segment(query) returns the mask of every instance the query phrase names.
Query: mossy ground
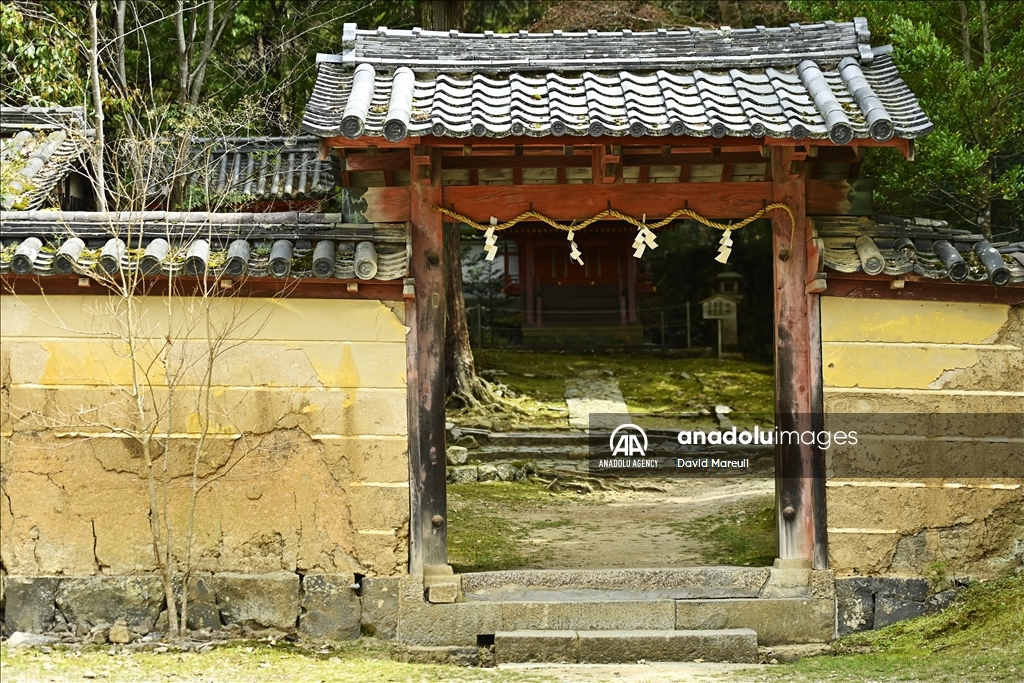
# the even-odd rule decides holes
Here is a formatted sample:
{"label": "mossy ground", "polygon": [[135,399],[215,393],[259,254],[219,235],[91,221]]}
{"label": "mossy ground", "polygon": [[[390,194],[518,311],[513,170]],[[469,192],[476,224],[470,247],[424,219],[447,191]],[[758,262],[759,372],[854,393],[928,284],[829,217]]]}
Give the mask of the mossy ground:
{"label": "mossy ground", "polygon": [[745,507],[728,514],[707,516],[693,521],[679,524],[678,530],[701,540],[703,560],[711,565],[748,566],[771,566],[776,556],[776,521],[774,508],[758,504]]}
{"label": "mossy ground", "polygon": [[527,563],[525,541],[531,530],[568,525],[570,521],[563,519],[554,519],[528,523],[511,521],[506,512],[511,509],[520,512],[539,509],[556,510],[568,505],[593,505],[579,494],[549,491],[540,482],[494,482],[448,485],[449,539],[449,560],[456,572],[487,571],[526,567]]}
{"label": "mossy ground", "polygon": [[589,374],[603,375],[606,370],[612,372],[632,413],[685,413],[720,404],[728,405],[737,412],[751,414],[773,414],[774,370],[771,364],[758,362],[701,358],[678,358],[654,355],[647,351],[596,353],[543,351],[487,348],[474,350],[477,370],[509,386],[519,397],[513,400],[525,414],[518,421],[533,427],[565,426],[566,409],[564,398],[566,380]]}
{"label": "mossy ground", "polygon": [[939,683],[995,681],[1019,682],[1024,679],[1024,574],[974,585],[965,591],[951,607],[942,613],[901,622],[880,630],[852,635],[838,642],[835,647],[839,655],[807,659],[792,665],[768,668],[756,681],[834,681],[839,682],[886,681],[926,681]]}

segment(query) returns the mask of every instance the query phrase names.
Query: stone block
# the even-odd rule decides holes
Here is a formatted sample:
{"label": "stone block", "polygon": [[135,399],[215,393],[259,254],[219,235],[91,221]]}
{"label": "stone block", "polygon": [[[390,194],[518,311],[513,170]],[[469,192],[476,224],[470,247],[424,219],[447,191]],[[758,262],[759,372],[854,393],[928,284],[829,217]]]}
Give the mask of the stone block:
{"label": "stone block", "polygon": [[757,634],[749,629],[691,631],[687,630],[665,631],[579,631],[579,662],[584,663],[626,663],[640,660],[672,662],[690,661],[697,659],[714,662],[757,663]]}
{"label": "stone block", "polygon": [[589,630],[612,629],[626,630],[673,629],[676,621],[674,600],[657,600],[643,601],[618,600],[601,602],[507,602],[502,604],[502,628],[507,631],[546,630]]}
{"label": "stone block", "polygon": [[496,464],[497,473],[499,481],[514,481],[520,476],[518,468],[511,464],[507,463]]}
{"label": "stone block", "polygon": [[685,600],[676,601],[676,628],[688,630],[697,629],[727,629],[748,628],[756,631],[760,645],[772,645],[827,642],[834,638],[834,601],[830,599],[792,598],[758,598],[754,599]]}
{"label": "stone block", "polygon": [[424,577],[416,575],[406,575],[399,578],[399,602],[402,604],[421,604],[425,602],[425,592]]}
{"label": "stone block", "polygon": [[488,464],[483,464],[478,467],[478,480],[482,482],[499,480],[499,473],[496,466]]}
{"label": "stone block", "polygon": [[524,631],[502,631],[495,634],[494,649],[496,664],[541,662],[552,663],[575,663],[579,661],[578,635],[576,631],[554,631],[528,630]]}
{"label": "stone block", "polygon": [[300,598],[300,583],[298,575],[290,572],[276,572],[264,574],[223,573],[214,575],[212,582],[223,621],[228,624],[234,623],[256,629],[265,628],[274,628],[286,631],[294,631],[299,614]]}
{"label": "stone block", "polygon": [[632,592],[659,599],[714,598],[756,597],[769,576],[770,568],[716,567],[693,567],[689,568],[655,569],[559,570],[511,570],[462,574],[463,590],[468,599],[503,599],[529,601],[575,600],[607,591]]}
{"label": "stone block", "polygon": [[451,467],[448,471],[447,477],[450,484],[462,484],[476,482],[479,476],[477,465],[465,465],[463,466]]}
{"label": "stone block", "polygon": [[876,595],[874,617],[874,628],[879,629],[902,620],[913,618],[925,614],[928,606],[922,602],[918,602],[881,595]]}
{"label": "stone block", "polygon": [[829,570],[815,570],[811,572],[810,587],[810,597],[815,598],[835,598],[835,576],[833,571]]}
{"label": "stone block", "polygon": [[123,618],[129,627],[155,623],[165,601],[163,584],[160,577],[150,575],[128,576],[97,576],[61,579],[54,601],[67,622],[76,624],[83,623],[92,626],[103,623],[109,624]]}
{"label": "stone block", "polygon": [[477,644],[478,635],[493,634],[502,629],[502,612],[500,603],[482,603],[428,604],[403,604],[400,611],[398,630],[398,640],[406,644],[428,646],[472,646]]}
{"label": "stone block", "polygon": [[57,637],[19,631],[16,631],[11,634],[6,643],[7,647],[11,649],[41,647],[56,643]]}
{"label": "stone block", "polygon": [[5,605],[4,618],[6,629],[11,632],[43,633],[51,629],[54,624],[55,610],[55,598],[61,578],[56,577],[7,576],[3,578]]}
{"label": "stone block", "polygon": [[798,568],[777,568],[773,567],[770,571],[769,577],[760,592],[760,598],[783,598],[806,597],[810,594],[811,569]]}
{"label": "stone block", "polygon": [[401,652],[397,653],[397,659],[404,662],[422,664],[449,665],[463,667],[477,667],[485,665],[484,659],[481,655],[481,648],[477,647],[457,646],[459,647],[437,646],[432,647],[424,646],[406,646]]}
{"label": "stone block", "polygon": [[900,577],[884,576],[876,578],[876,595],[894,598],[906,601],[923,602],[927,599],[929,592],[929,584],[927,579],[914,577]]}
{"label": "stone block", "polygon": [[837,611],[837,636],[842,637],[854,632],[870,630],[874,627],[875,593],[875,577],[847,577],[835,579],[835,584]]}
{"label": "stone block", "polygon": [[432,581],[426,585],[427,602],[436,604],[455,603],[459,595],[459,581],[449,580],[447,581]]}
{"label": "stone block", "polygon": [[301,614],[299,618],[299,630],[303,635],[317,639],[340,640],[351,640],[359,637],[361,630],[361,608],[360,599],[353,588],[354,576],[350,574],[309,574],[303,577],[301,584]]}
{"label": "stone block", "polygon": [[400,579],[396,577],[365,577],[363,581],[361,600],[361,615],[362,631],[367,634],[390,640],[396,638],[399,615],[399,595]]}
{"label": "stone block", "polygon": [[468,448],[456,445],[451,445],[446,447],[446,454],[447,464],[451,466],[465,465],[468,459]]}
{"label": "stone block", "polygon": [[943,611],[953,603],[958,595],[958,590],[951,589],[929,596],[926,602],[927,611],[930,613]]}
{"label": "stone block", "polygon": [[[198,575],[190,577],[189,584],[189,592],[186,619],[187,628],[191,630],[210,629],[219,629],[221,625],[221,617],[212,583],[212,575]],[[176,583],[175,592],[180,611],[182,593],[182,585],[180,579]]]}

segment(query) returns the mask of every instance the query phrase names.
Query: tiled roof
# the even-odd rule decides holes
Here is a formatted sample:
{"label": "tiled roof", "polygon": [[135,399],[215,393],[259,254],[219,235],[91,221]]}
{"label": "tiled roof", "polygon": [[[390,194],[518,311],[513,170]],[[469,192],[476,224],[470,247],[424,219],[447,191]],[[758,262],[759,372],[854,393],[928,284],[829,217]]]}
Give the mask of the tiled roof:
{"label": "tiled roof", "polygon": [[0,205],[4,209],[31,210],[42,206],[54,188],[70,171],[74,163],[86,153],[91,142],[91,131],[86,130],[84,111],[82,107],[14,107],[0,106],[0,163],[17,167],[14,180],[2,189],[3,196]]}
{"label": "tiled roof", "polygon": [[206,271],[218,277],[263,276],[331,279],[396,280],[408,275],[409,236],[406,224],[344,224],[340,214],[272,213],[136,212],[111,213],[34,211],[30,212],[0,212],[0,273],[33,274],[41,275],[85,273],[93,269],[115,273],[119,266],[130,270],[141,269],[145,275],[200,274]]}
{"label": "tiled roof", "polygon": [[1024,243],[993,245],[981,236],[962,230],[951,229],[946,222],[922,218],[902,218],[877,215],[874,219],[847,217],[815,217],[813,221],[816,234],[824,243],[824,263],[827,268],[844,273],[866,272],[871,275],[882,274],[896,276],[912,273],[931,279],[946,279],[958,282],[990,282],[998,287],[1011,283],[1024,283]]}
{"label": "tiled roof", "polygon": [[[335,184],[330,162],[319,160],[319,139],[312,136],[295,137],[239,137],[215,139],[197,139],[191,142],[191,159],[184,170],[189,176],[190,182],[209,189],[208,194],[213,204],[220,204],[221,200],[243,197],[261,200],[322,199],[329,195]],[[165,196],[170,188],[174,150],[169,142],[158,141],[153,145],[157,152],[163,151],[167,159],[162,165],[168,168],[160,183],[149,191],[149,196]]]}
{"label": "tiled roof", "polygon": [[450,137],[561,136],[736,136],[830,139],[839,145],[858,139],[915,138],[927,133],[933,128],[883,48],[872,50],[866,20],[770,28],[631,32],[480,34],[385,29],[358,30],[353,23],[344,26],[341,55],[318,55],[318,77],[303,119],[303,129],[318,136],[382,136],[391,141],[427,134]]}

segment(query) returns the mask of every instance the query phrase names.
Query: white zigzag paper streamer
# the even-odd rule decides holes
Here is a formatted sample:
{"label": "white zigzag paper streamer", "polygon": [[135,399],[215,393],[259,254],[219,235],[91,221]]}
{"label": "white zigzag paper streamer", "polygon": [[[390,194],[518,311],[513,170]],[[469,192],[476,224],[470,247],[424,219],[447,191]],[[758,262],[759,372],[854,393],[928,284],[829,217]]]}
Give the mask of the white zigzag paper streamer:
{"label": "white zigzag paper streamer", "polygon": [[493,216],[490,219],[490,226],[485,233],[485,243],[484,250],[486,253],[485,260],[489,261],[493,261],[498,250],[496,244],[497,239],[493,229],[497,224],[497,218]]}
{"label": "white zigzag paper streamer", "polygon": [[731,238],[732,231],[728,229],[724,231],[723,236],[720,241],[720,246],[718,255],[715,258],[716,261],[723,264],[727,263],[732,251],[733,240]]}

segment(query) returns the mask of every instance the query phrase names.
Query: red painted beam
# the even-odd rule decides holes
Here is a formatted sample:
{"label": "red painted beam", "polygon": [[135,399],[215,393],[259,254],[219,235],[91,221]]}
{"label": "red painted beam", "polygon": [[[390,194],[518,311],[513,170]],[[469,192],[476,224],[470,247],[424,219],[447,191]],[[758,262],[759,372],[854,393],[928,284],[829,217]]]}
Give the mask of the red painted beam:
{"label": "red painted beam", "polygon": [[736,183],[610,184],[499,186],[444,186],[443,191],[444,206],[455,210],[479,222],[487,222],[492,215],[503,221],[532,209],[559,221],[586,219],[610,207],[631,216],[639,217],[646,213],[648,221],[668,216],[678,209],[686,207],[708,218],[744,218],[756,212],[772,201],[772,184],[768,182]]}

